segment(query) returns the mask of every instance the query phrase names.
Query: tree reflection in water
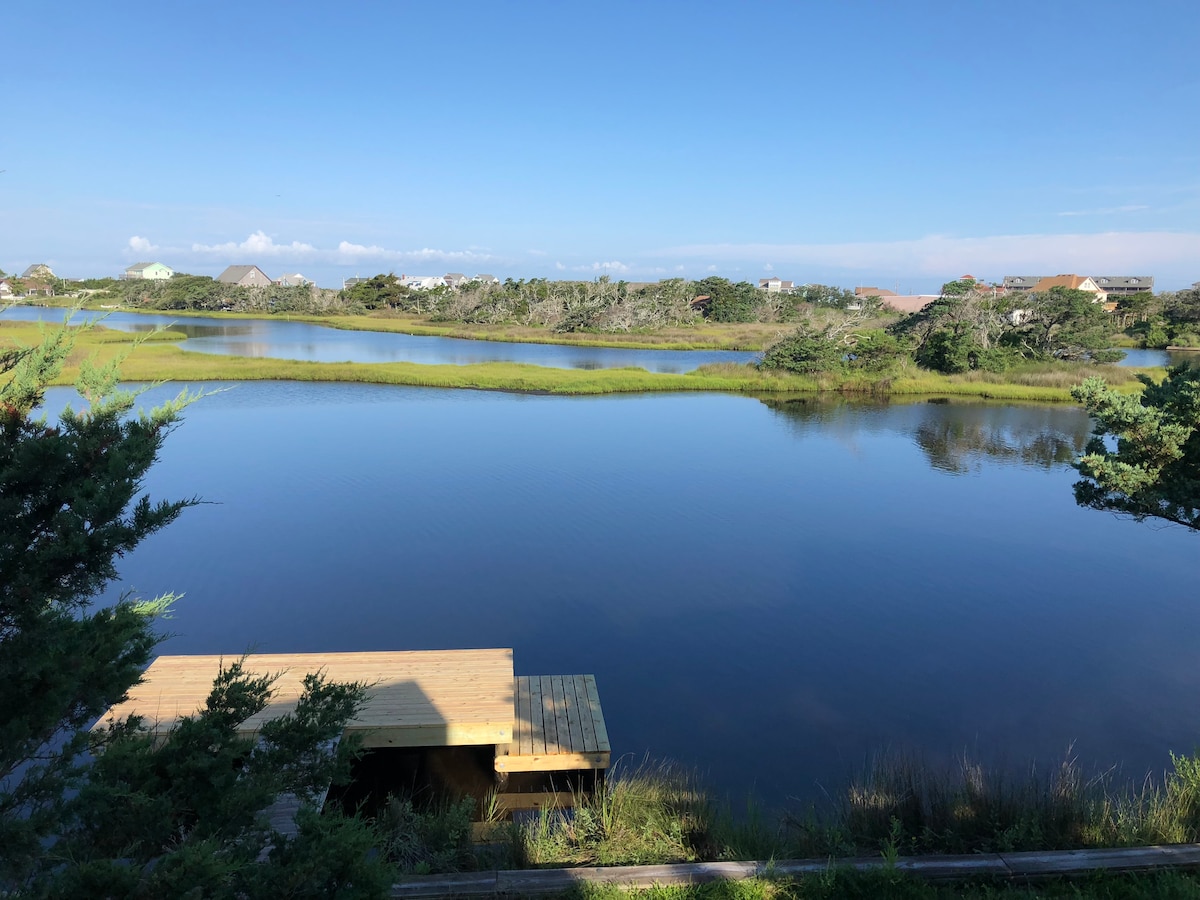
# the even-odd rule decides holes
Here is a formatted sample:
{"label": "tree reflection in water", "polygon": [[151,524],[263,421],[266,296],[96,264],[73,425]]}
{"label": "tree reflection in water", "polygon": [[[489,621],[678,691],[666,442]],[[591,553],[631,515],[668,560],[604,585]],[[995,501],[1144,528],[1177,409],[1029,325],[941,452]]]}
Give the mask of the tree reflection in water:
{"label": "tree reflection in water", "polygon": [[1067,467],[1082,453],[1091,432],[1087,415],[1073,406],[1023,406],[977,401],[953,401],[938,399],[890,402],[808,398],[796,399],[761,398],[764,403],[796,425],[846,426],[858,431],[885,430],[909,434],[935,470],[961,475],[978,469],[985,460],[1044,468]]}

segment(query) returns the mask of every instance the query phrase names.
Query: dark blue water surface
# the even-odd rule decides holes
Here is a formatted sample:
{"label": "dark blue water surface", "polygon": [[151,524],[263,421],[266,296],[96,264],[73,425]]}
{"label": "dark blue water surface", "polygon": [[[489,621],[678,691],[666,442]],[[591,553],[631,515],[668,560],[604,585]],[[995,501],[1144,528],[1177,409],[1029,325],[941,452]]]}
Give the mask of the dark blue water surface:
{"label": "dark blue water surface", "polygon": [[[1086,767],[1119,763],[1134,777],[1166,766],[1168,750],[1189,751],[1200,742],[1200,595],[1196,589],[1198,535],[1076,508],[1068,462],[1087,439],[1087,417],[1076,408],[924,403],[867,406],[700,395],[568,398],[346,384],[236,384],[193,405],[146,482],[153,496],[208,499],[122,561],[124,582],[145,594],[184,591],[164,653],[225,653],[512,646],[518,674],[596,673],[615,754],[667,757],[702,770],[720,790],[738,796],[754,787],[772,804],[833,789],[883,747],[916,751],[937,762],[966,751],[992,763],[1053,765],[1072,744]],[[70,394],[56,390],[49,405],[59,407]]]}
{"label": "dark blue water surface", "polygon": [[[76,314],[75,322],[102,318],[105,327],[139,333],[166,326],[188,336],[177,344],[184,350],[216,354],[322,362],[384,363],[402,361],[426,364],[466,364],[499,361],[524,363],[555,368],[588,369],[637,367],[656,372],[685,373],[705,364],[725,362],[744,363],[757,357],[750,351],[695,351],[607,348],[472,340],[387,333],[350,331],[281,319],[222,319],[182,318],[153,314],[87,311]],[[0,318],[60,322],[66,312],[62,309],[26,306],[7,309]]]}

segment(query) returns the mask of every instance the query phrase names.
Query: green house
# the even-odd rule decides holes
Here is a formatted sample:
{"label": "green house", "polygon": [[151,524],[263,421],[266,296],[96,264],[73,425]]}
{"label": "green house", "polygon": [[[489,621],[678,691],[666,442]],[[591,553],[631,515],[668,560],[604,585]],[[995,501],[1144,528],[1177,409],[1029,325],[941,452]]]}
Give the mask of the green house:
{"label": "green house", "polygon": [[125,270],[124,279],[129,280],[157,280],[170,278],[175,272],[169,267],[159,262],[142,262],[129,267]]}

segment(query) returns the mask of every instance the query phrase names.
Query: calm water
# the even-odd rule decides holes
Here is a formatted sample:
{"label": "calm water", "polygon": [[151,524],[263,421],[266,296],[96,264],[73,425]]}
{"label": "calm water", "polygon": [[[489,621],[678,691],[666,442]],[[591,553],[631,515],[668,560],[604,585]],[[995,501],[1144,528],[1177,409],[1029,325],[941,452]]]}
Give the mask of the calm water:
{"label": "calm water", "polygon": [[[185,350],[215,354],[325,362],[384,363],[402,361],[426,364],[466,364],[497,361],[526,363],[555,368],[589,369],[637,367],[656,372],[683,373],[709,363],[727,362],[744,363],[756,358],[756,353],[740,351],[701,351],[647,350],[483,341],[384,333],[347,331],[281,319],[212,319],[176,318],[166,315],[112,312],[105,317],[104,326],[137,333],[168,326],[189,336],[178,345]],[[5,311],[2,318],[28,320],[62,321],[64,310],[24,306]],[[97,316],[90,312],[79,318]]]}
{"label": "calm water", "polygon": [[[1122,762],[1131,776],[1165,767],[1169,750],[1189,751],[1200,742],[1200,669],[1194,664],[1200,632],[1195,534],[1134,523],[1074,506],[1068,461],[1087,438],[1088,420],[1079,410],[966,404],[842,405],[703,395],[565,398],[361,385],[244,383],[198,402],[168,442],[146,485],[153,495],[208,499],[123,561],[125,583],[144,593],[184,591],[164,652],[220,653],[513,646],[518,674],[595,672],[615,751],[637,761],[647,753],[700,767],[721,790],[738,796],[753,787],[773,800],[834,789],[875,750],[901,747],[941,761],[964,751],[1012,766],[1057,762],[1071,744],[1086,767]],[[56,390],[49,403],[61,406],[69,392]]]}

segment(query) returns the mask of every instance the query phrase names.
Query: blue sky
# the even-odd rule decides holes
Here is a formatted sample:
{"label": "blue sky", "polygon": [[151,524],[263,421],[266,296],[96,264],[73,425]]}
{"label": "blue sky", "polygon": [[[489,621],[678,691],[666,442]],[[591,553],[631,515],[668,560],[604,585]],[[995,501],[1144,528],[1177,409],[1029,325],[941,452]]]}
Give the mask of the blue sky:
{"label": "blue sky", "polygon": [[19,3],[6,5],[7,57],[0,67],[0,267],[9,272],[43,260],[68,277],[117,273],[132,262],[158,259],[180,270],[214,275],[230,263],[256,263],[272,276],[297,270],[330,287],[352,274],[486,272],[503,277],[764,277],[925,291],[966,272],[990,279],[1016,273],[1153,274],[1163,290],[1200,280],[1200,75],[1194,48],[1200,15],[1196,0],[983,2],[511,3]]}

